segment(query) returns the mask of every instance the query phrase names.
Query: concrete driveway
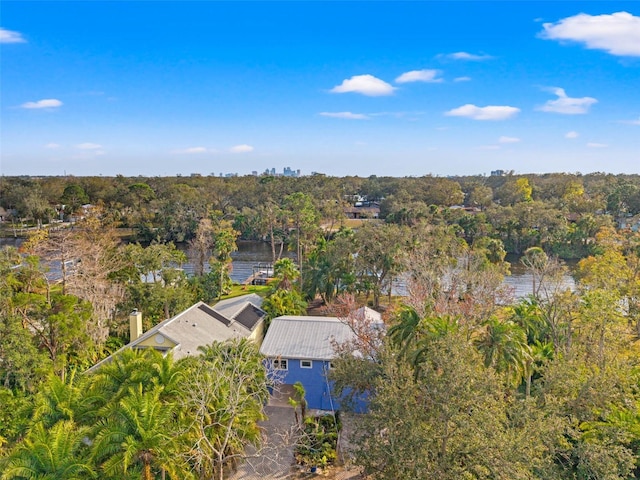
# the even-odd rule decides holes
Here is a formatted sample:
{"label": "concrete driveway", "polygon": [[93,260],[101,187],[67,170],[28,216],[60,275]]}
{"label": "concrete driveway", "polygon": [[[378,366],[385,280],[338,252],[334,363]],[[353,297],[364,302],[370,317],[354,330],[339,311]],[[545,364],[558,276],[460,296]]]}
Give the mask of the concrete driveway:
{"label": "concrete driveway", "polygon": [[[250,448],[247,452],[248,458],[239,466],[238,470],[228,477],[231,480],[288,480],[319,477],[344,480],[360,478],[357,469],[340,468],[334,469],[329,476],[326,472],[315,474],[301,470],[294,462],[293,450],[296,440],[296,431],[294,411],[287,400],[291,393],[284,391],[271,397],[264,411],[269,418],[261,424],[264,429],[265,441],[263,447],[258,450]],[[343,416],[343,435],[351,430],[352,417]]]}
{"label": "concrete driveway", "polygon": [[260,423],[264,430],[264,444],[260,449],[250,448],[247,452],[248,458],[241,464],[236,472],[228,478],[235,480],[253,480],[266,479],[270,480],[294,478],[293,466],[294,462],[293,449],[295,426],[294,410],[281,396],[270,398],[269,404],[264,408],[268,419]]}

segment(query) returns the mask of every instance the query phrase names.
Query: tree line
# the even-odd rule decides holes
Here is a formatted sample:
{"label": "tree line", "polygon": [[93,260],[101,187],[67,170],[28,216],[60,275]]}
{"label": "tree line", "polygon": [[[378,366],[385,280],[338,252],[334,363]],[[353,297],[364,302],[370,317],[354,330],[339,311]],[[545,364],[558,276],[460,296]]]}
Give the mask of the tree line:
{"label": "tree line", "polygon": [[640,476],[640,392],[639,361],[640,235],[622,235],[604,228],[594,237],[598,252],[580,261],[576,271],[577,287],[572,291],[561,284],[563,265],[537,248],[530,249],[522,259],[537,283],[533,295],[505,305],[483,300],[481,295],[468,296],[467,281],[453,282],[434,264],[424,277],[412,276],[421,295],[409,297],[389,314],[387,334],[370,328],[364,319],[346,315],[358,337],[351,343],[339,346],[340,353],[330,376],[336,383],[336,390],[351,395],[368,393],[369,411],[357,419],[355,439],[355,463],[361,466],[368,479],[422,478],[467,479],[631,479]]}
{"label": "tree line", "polygon": [[[276,249],[291,241],[290,234],[293,230],[282,218],[285,198],[299,192],[305,192],[324,224],[333,228],[344,223],[344,207],[359,199],[380,204],[381,217],[390,223],[413,225],[432,215],[434,209],[462,205],[480,212],[452,211],[446,221],[456,225],[467,240],[488,235],[502,240],[508,252],[519,254],[531,246],[539,246],[563,258],[580,258],[589,254],[588,241],[599,227],[620,217],[640,214],[640,177],[636,175],[588,174],[568,174],[518,175],[509,172],[502,176],[432,177],[332,177],[318,174],[296,178],[263,176],[250,176],[226,178],[198,176],[186,177],[0,177],[0,205],[9,212],[9,223],[38,225],[62,218],[74,218],[81,214],[83,204],[99,205],[105,214],[121,226],[133,228],[138,242],[186,242],[195,237],[199,221],[211,210],[219,212],[223,218],[230,221],[243,239],[269,239]],[[302,207],[290,204],[288,210]]]}
{"label": "tree line", "polygon": [[[221,451],[235,459],[243,445],[171,464],[142,451],[123,453],[125,435],[113,444],[98,441],[105,434],[91,428],[98,421],[80,406],[58,406],[63,413],[48,422],[28,408],[50,389],[65,390],[54,398],[99,396],[98,375],[77,375],[128,341],[125,326],[129,311],[142,310],[146,329],[202,300],[211,303],[230,290],[230,261],[238,238],[266,241],[270,245],[277,279],[266,293],[264,308],[270,316],[305,313],[309,300],[339,311],[350,297],[384,312],[390,329],[384,340],[359,328],[361,345],[347,346],[334,371],[336,386],[346,392],[369,392],[371,412],[363,418],[356,459],[373,478],[624,478],[636,476],[639,450],[637,340],[640,335],[640,239],[631,228],[617,229],[617,221],[637,214],[640,177],[593,174],[506,175],[501,177],[337,178],[315,175],[296,179],[276,177],[76,178],[1,178],[0,205],[11,212],[3,225],[9,232],[25,223],[33,226],[21,249],[0,249],[0,452],[14,466],[52,442],[82,465],[76,478],[91,478],[91,472],[115,478],[146,475],[182,475],[180,468],[201,472],[201,479],[219,475],[227,461],[216,455]],[[119,408],[132,412],[134,400],[145,411],[152,400],[170,404],[172,435],[186,434],[181,411],[211,419],[207,410],[196,412],[183,393],[165,393],[153,376],[135,381],[134,369],[121,365],[113,384],[106,390],[116,403],[96,403],[91,409],[114,421],[129,422]],[[509,270],[506,253],[518,253],[533,279],[533,296],[517,302],[502,280]],[[343,208],[358,201],[380,204],[380,219],[348,220]],[[561,278],[567,273],[561,258],[579,258],[576,291],[567,290]],[[401,300],[393,297],[393,283],[402,276],[407,292]],[[199,378],[198,359],[170,366],[188,364],[190,381]],[[164,369],[157,358],[142,360],[148,373]],[[188,277],[181,268],[188,256],[196,270]],[[11,478],[32,478],[21,470]],[[252,425],[262,415],[252,409]],[[100,444],[113,453],[98,454]],[[122,242],[122,226],[131,237]],[[294,257],[283,258],[284,249],[290,250]]]}

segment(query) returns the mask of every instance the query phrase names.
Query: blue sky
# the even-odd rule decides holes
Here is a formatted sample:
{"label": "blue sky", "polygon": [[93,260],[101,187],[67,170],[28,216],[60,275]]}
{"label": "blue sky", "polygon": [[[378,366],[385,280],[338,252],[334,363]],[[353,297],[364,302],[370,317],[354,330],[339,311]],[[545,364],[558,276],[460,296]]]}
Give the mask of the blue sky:
{"label": "blue sky", "polygon": [[155,175],[240,173],[286,167],[335,175],[384,175],[399,176],[487,174],[496,169],[530,172],[583,172],[640,173],[640,2],[523,1],[373,2],[310,2],[118,1],[104,2],[2,1],[0,13],[0,118],[1,122],[0,173],[7,175]]}

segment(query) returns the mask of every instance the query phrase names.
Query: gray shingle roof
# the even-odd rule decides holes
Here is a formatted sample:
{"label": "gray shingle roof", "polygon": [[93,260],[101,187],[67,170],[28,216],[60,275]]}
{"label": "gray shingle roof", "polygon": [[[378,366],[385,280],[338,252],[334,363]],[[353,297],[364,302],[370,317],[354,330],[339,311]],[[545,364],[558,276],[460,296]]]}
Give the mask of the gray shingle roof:
{"label": "gray shingle roof", "polygon": [[342,343],[354,339],[355,335],[349,326],[335,317],[291,316],[282,316],[272,320],[259,352],[268,357],[276,357],[300,359],[323,360],[327,361],[335,358],[334,343]]}
{"label": "gray shingle roof", "polygon": [[223,341],[235,338],[244,338],[250,334],[250,330],[235,322],[231,323],[204,303],[199,302],[180,314],[159,324],[144,335],[136,342],[153,335],[154,330],[158,331],[179,344],[172,350],[175,359],[197,354],[199,346],[209,345],[215,341]]}
{"label": "gray shingle roof", "polygon": [[[163,321],[144,333],[137,339],[121,348],[134,348],[146,340],[160,334],[177,345],[172,350],[175,359],[198,354],[198,347],[208,345],[216,341],[224,341],[235,338],[244,338],[249,337],[251,333],[264,317],[265,312],[255,306],[254,302],[261,304],[263,300],[259,296],[252,294],[223,301],[213,307],[209,306],[203,302],[199,302],[173,317]],[[93,370],[103,363],[111,360],[111,355],[94,366],[89,370]],[[248,308],[250,313],[243,315],[238,315]],[[162,349],[162,343],[155,347]],[[240,318],[233,318],[236,314]],[[222,308],[217,307],[222,303]]]}
{"label": "gray shingle roof", "polygon": [[220,301],[213,306],[213,309],[231,320],[242,311],[246,307],[247,303],[250,303],[256,307],[261,308],[263,300],[259,295],[254,293]]}

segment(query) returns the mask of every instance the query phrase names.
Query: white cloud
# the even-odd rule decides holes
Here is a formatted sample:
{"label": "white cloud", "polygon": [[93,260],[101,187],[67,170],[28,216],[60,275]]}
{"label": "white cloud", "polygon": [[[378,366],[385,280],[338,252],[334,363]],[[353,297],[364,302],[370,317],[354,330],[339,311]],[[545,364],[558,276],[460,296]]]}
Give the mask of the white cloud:
{"label": "white cloud", "polygon": [[579,133],[575,131],[570,131],[565,134],[565,138],[570,139],[574,139],[579,137]]}
{"label": "white cloud", "polygon": [[242,145],[237,145],[230,148],[229,151],[232,153],[246,153],[254,151],[254,147],[246,144],[240,144]]}
{"label": "white cloud", "polygon": [[101,149],[102,145],[94,143],[86,142],[87,143],[83,143],[75,145],[76,148],[82,150],[94,150]]}
{"label": "white cloud", "polygon": [[22,108],[29,109],[55,108],[62,106],[64,104],[60,100],[56,99],[43,99],[38,101],[32,102],[27,102],[21,105]]}
{"label": "white cloud", "polygon": [[543,38],[555,40],[567,40],[582,43],[589,49],[603,50],[613,55],[622,56],[640,56],[640,18],[627,12],[622,11],[611,14],[604,14],[594,16],[582,13],[574,16],[565,18],[555,23],[543,23],[543,32],[539,35]]}
{"label": "white cloud", "polygon": [[27,41],[23,37],[21,33],[14,31],[8,30],[0,27],[0,43],[24,43]]}
{"label": "white cloud", "polygon": [[369,96],[381,96],[392,95],[395,89],[393,86],[380,79],[368,74],[363,75],[357,75],[343,81],[340,85],[336,86],[329,91],[333,93],[350,93],[348,92],[358,93]]}
{"label": "white cloud", "polygon": [[445,112],[445,115],[450,116],[457,116],[471,118],[477,120],[505,120],[512,117],[521,111],[519,108],[508,106],[491,106],[481,107],[471,104],[467,104],[460,107]]}
{"label": "white cloud", "polygon": [[592,142],[590,142],[586,144],[587,147],[592,148],[605,148],[609,146],[607,144]]}
{"label": "white cloud", "polygon": [[439,55],[442,57],[454,60],[473,61],[481,61],[493,59],[494,57],[490,55],[484,54],[473,54],[466,52],[456,52],[451,54]]}
{"label": "white cloud", "polygon": [[56,143],[49,143],[44,145],[44,148],[51,149],[57,149],[61,147],[61,145]]}
{"label": "white cloud", "polygon": [[394,80],[397,83],[421,82],[432,83],[438,83],[443,82],[443,79],[438,77],[442,72],[438,70],[432,69],[425,69],[421,70],[417,70],[406,72],[402,74]]}
{"label": "white cloud", "polygon": [[565,90],[561,88],[553,88],[549,90],[559,97],[555,100],[549,100],[542,106],[537,109],[541,111],[565,114],[584,114],[588,113],[590,106],[598,102],[596,98],[590,97],[572,98],[567,96]]}
{"label": "white cloud", "polygon": [[471,77],[465,76],[461,76],[463,77],[458,77],[454,78],[453,82],[464,82],[471,81]]}
{"label": "white cloud", "polygon": [[620,122],[623,123],[631,125],[640,125],[640,116],[639,118],[635,120],[624,121]]}
{"label": "white cloud", "polygon": [[346,111],[347,112],[320,112],[319,115],[321,116],[333,118],[337,118],[355,120],[365,120],[371,118],[366,115],[358,113],[354,113]]}
{"label": "white cloud", "polygon": [[498,140],[498,142],[503,144],[508,143],[517,143],[521,141],[521,139],[516,137],[502,136],[500,136]]}

